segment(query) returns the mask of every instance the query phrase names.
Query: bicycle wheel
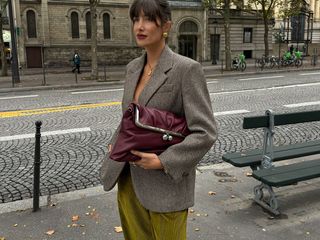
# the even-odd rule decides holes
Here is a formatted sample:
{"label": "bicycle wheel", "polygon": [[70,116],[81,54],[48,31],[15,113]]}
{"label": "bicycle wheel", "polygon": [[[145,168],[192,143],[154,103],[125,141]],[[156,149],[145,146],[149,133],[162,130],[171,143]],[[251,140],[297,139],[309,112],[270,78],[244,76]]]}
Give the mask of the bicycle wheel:
{"label": "bicycle wheel", "polygon": [[244,71],[246,68],[246,63],[244,62],[240,62],[240,66],[239,67],[241,71]]}
{"label": "bicycle wheel", "polygon": [[302,60],[300,59],[296,59],[295,62],[295,66],[298,67],[302,66]]}

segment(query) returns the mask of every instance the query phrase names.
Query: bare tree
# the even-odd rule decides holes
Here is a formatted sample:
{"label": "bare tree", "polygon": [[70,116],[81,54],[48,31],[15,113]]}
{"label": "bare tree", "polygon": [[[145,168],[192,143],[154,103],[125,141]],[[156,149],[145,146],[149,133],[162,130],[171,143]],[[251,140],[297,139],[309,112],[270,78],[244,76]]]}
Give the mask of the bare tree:
{"label": "bare tree", "polygon": [[304,0],[248,0],[246,7],[245,5],[246,10],[253,10],[263,19],[264,25],[264,38],[265,52],[265,56],[269,56],[269,33],[272,19],[274,21],[275,10],[277,7],[278,11],[279,17],[283,17],[282,18],[299,14],[301,7],[307,2]]}
{"label": "bare tree", "polygon": [[90,6],[91,26],[91,79],[98,79],[98,67],[97,48],[97,7],[100,1],[101,0],[89,0]]}
{"label": "bare tree", "polygon": [[3,36],[3,13],[6,11],[7,1],[0,0],[0,8],[1,6],[0,13],[0,45],[1,63],[1,76],[7,76],[8,74],[8,69],[6,57],[5,46]]}
{"label": "bare tree", "polygon": [[243,4],[243,0],[202,0],[204,7],[208,9],[213,11],[221,16],[222,16],[224,23],[225,45],[225,66],[226,70],[231,70],[231,53],[230,32],[230,24],[231,10],[231,6],[242,6]]}

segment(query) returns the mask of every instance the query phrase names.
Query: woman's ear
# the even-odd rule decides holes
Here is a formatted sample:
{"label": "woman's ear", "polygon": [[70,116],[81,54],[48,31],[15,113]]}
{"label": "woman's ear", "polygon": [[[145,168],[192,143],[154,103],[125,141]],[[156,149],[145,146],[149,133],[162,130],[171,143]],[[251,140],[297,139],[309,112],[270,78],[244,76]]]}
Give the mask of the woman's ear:
{"label": "woman's ear", "polygon": [[166,21],[162,27],[163,31],[163,32],[167,32],[167,34],[170,30],[172,25],[172,22],[171,21],[167,21],[167,23]]}

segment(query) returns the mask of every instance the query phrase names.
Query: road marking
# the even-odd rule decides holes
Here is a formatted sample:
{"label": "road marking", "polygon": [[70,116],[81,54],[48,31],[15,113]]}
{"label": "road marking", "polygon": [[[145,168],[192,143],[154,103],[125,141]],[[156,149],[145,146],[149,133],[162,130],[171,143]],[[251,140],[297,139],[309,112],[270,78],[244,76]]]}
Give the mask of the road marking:
{"label": "road marking", "polygon": [[303,87],[317,86],[320,85],[320,83],[318,82],[316,83],[299,84],[293,85],[281,86],[265,88],[257,89],[239,90],[232,91],[220,92],[211,92],[210,95],[222,95],[226,94],[243,93],[251,92],[262,91],[271,90],[284,89],[288,88]]}
{"label": "road marking", "polygon": [[284,106],[290,108],[301,107],[305,106],[320,105],[320,101],[317,101],[313,102],[306,102],[293,104],[283,105]]}
{"label": "road marking", "polygon": [[55,107],[38,109],[24,110],[16,111],[0,112],[0,119],[3,118],[8,118],[26,116],[36,115],[52,113],[58,112],[71,111],[85,109],[89,109],[94,108],[111,106],[115,105],[119,105],[122,103],[120,102],[105,102],[107,103],[88,104],[69,106]]}
{"label": "road marking", "polygon": [[115,89],[99,90],[86,91],[76,92],[71,92],[71,94],[84,94],[97,93],[106,92],[110,92],[123,91],[124,89],[122,88],[120,89]]}
{"label": "road marking", "polygon": [[[90,127],[85,127],[87,128],[79,128],[62,130],[43,132],[41,134],[41,136],[47,136],[58,135],[74,133],[85,132],[89,132],[91,131]],[[0,137],[0,142],[15,140],[31,138],[35,138],[35,134],[20,134],[22,135],[17,135]]]}
{"label": "road marking", "polygon": [[4,100],[17,99],[31,98],[38,97],[38,95],[30,95],[26,96],[20,96],[6,97],[1,97],[0,100]]}
{"label": "road marking", "polygon": [[312,73],[308,73],[300,74],[302,76],[315,75],[319,75],[320,73],[320,72],[316,72]]}
{"label": "road marking", "polygon": [[217,112],[216,113],[215,111],[214,116],[219,116],[228,115],[237,114],[248,113],[251,111],[245,110],[235,110],[231,111]]}
{"label": "road marking", "polygon": [[266,77],[262,77],[252,78],[238,79],[238,81],[248,81],[253,80],[268,79],[283,78],[285,77],[283,76],[268,76]]}
{"label": "road marking", "polygon": [[215,84],[219,82],[217,81],[209,81],[211,82],[207,82],[207,84]]}

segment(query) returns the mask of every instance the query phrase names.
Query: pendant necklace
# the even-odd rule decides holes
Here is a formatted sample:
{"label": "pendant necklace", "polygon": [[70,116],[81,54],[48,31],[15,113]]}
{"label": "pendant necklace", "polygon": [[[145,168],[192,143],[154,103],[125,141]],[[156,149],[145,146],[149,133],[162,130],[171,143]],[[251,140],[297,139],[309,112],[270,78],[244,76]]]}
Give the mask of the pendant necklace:
{"label": "pendant necklace", "polygon": [[149,63],[148,62],[148,66],[150,70],[149,71],[147,74],[149,76],[151,76],[152,72],[153,74],[153,69]]}

